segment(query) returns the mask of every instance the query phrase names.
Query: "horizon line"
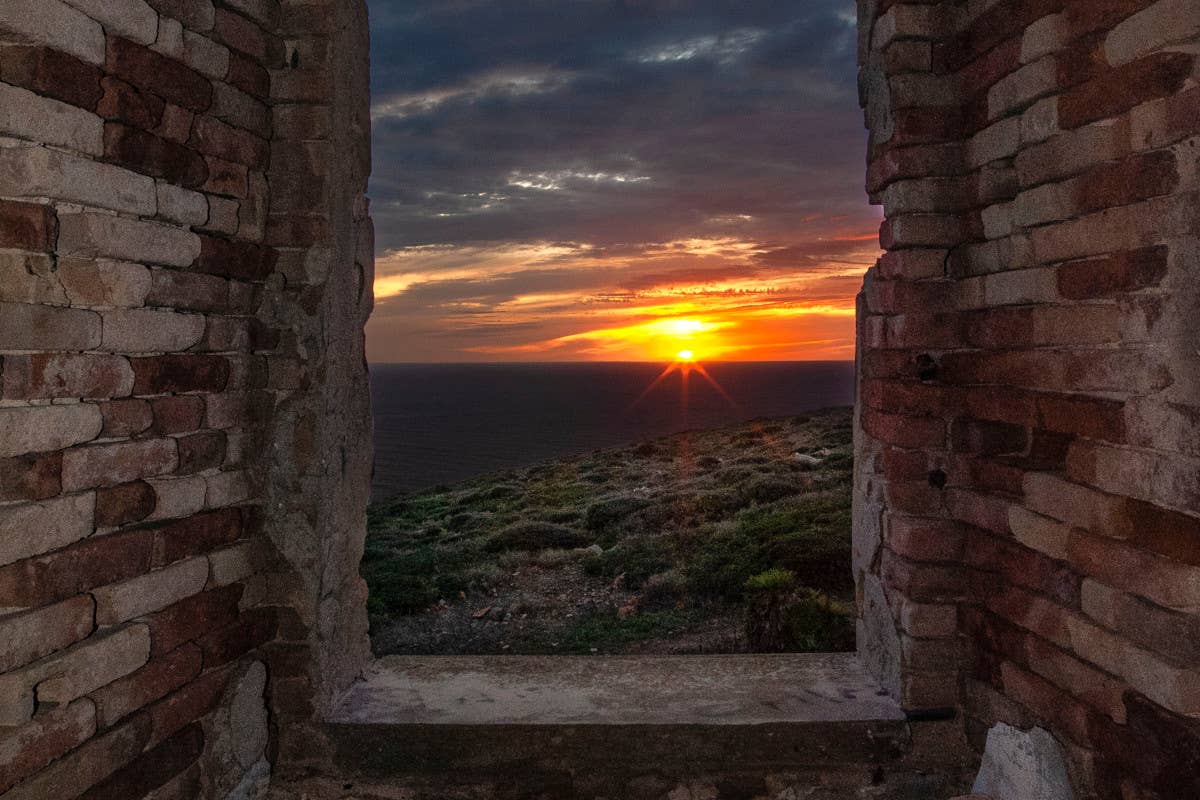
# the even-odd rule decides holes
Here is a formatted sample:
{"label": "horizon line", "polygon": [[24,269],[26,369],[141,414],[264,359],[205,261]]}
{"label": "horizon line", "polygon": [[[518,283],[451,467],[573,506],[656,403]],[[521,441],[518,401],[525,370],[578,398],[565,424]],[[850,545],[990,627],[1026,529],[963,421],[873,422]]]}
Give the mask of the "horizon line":
{"label": "horizon line", "polygon": [[[565,365],[614,364],[660,365],[666,363],[676,363],[672,360],[587,360],[565,361],[368,361],[368,366],[432,366],[453,365],[457,366],[468,365],[476,366]],[[698,360],[699,363],[712,364],[854,364],[855,359],[769,359],[713,359],[711,360]]]}

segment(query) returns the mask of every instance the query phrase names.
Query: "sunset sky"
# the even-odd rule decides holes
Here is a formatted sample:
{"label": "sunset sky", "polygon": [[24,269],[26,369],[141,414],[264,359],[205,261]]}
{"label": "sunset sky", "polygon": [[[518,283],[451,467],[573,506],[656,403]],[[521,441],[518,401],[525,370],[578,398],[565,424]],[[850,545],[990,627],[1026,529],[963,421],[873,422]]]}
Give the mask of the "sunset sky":
{"label": "sunset sky", "polygon": [[371,1],[375,172],[370,187],[377,233],[376,310],[368,326],[368,355],[373,362],[447,361],[667,360],[686,348],[701,360],[850,359],[853,355],[853,303],[863,272],[878,256],[878,214],[862,193],[865,135],[856,99],[853,0],[724,0]]}

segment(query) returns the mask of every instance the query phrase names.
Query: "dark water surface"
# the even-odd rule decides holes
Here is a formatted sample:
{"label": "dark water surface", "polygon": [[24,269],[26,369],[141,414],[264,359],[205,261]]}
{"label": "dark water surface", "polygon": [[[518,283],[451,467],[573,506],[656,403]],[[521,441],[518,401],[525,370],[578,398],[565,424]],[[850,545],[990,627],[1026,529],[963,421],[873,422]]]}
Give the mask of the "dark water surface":
{"label": "dark water surface", "polygon": [[850,405],[853,400],[853,364],[849,362],[732,362],[705,364],[706,370],[728,395],[728,400],[693,371],[684,394],[680,374],[674,373],[638,401],[665,365],[634,363],[544,364],[382,364],[371,365],[375,452],[374,499],[565,456],[632,443],[685,430],[720,427],[759,417],[784,416],[830,406]]}

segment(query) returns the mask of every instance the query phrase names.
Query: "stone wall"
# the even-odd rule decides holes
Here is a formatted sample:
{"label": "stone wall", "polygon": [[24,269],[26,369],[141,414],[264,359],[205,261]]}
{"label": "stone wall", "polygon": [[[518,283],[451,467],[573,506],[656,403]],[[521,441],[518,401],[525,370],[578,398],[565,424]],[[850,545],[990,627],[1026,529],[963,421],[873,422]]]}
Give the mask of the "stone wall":
{"label": "stone wall", "polygon": [[862,99],[871,133],[867,189],[886,212],[880,239],[887,252],[867,276],[860,300],[858,457],[855,558],[860,594],[860,649],[870,665],[911,711],[934,715],[960,709],[976,744],[995,721],[1049,728],[1067,751],[1081,797],[1187,798],[1200,796],[1200,341],[1197,276],[1200,252],[1200,4],[1193,0],[969,0],[965,2],[859,1]]}
{"label": "stone wall", "polygon": [[362,585],[356,576],[371,458],[361,327],[370,306],[372,239],[364,194],[369,163],[365,8],[355,0],[5,0],[0,3],[0,792],[6,799],[250,797],[263,790],[273,761],[368,658]]}

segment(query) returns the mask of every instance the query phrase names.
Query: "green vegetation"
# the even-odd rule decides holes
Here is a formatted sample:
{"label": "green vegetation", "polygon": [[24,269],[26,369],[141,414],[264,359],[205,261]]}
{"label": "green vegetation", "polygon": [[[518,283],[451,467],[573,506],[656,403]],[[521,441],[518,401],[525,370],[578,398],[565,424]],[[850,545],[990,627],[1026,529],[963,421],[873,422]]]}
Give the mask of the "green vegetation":
{"label": "green vegetation", "polygon": [[533,653],[657,652],[844,649],[853,646],[850,559],[850,488],[852,457],[849,409],[836,409],[804,417],[757,421],[722,430],[695,432],[481,478],[459,486],[434,488],[371,506],[362,573],[369,586],[372,632],[377,652],[448,653],[492,652]]}

